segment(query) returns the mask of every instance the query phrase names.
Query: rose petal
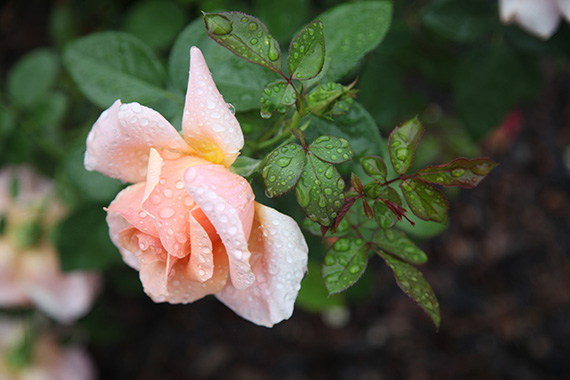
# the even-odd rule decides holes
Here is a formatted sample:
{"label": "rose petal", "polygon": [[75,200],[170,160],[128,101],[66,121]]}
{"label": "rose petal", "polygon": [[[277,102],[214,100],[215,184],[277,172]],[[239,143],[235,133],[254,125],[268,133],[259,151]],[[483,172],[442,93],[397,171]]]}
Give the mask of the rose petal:
{"label": "rose petal", "polygon": [[213,247],[212,242],[207,232],[201,224],[200,224],[190,212],[190,226],[191,248],[191,254],[189,262],[186,267],[185,274],[188,279],[203,282],[211,278],[214,270],[213,251]]}
{"label": "rose petal", "polygon": [[189,256],[181,260],[169,256],[175,264],[158,261],[147,264],[141,263],[140,279],[143,284],[145,292],[156,302],[183,303],[190,303],[207,295],[219,292],[226,285],[228,270],[228,263],[227,254],[224,249],[223,245],[218,243],[214,248],[214,269],[213,276],[204,282],[194,281],[185,277],[186,267],[189,261]]}
{"label": "rose petal", "polygon": [[164,248],[159,238],[146,234],[131,226],[119,232],[119,239],[121,246],[133,254],[138,263],[136,267],[140,267],[140,263],[148,263],[160,260],[166,263],[168,254]]}
{"label": "rose petal", "polygon": [[568,23],[569,21],[570,23],[570,0],[558,0],[558,6],[560,11]]}
{"label": "rose petal", "polygon": [[113,243],[119,250],[121,254],[123,261],[132,268],[136,270],[140,269],[137,258],[134,253],[125,248],[121,245],[120,232],[127,228],[131,226],[131,225],[125,218],[118,214],[112,212],[108,212],[106,219],[106,221],[109,227],[109,232],[110,238]]}
{"label": "rose petal", "polygon": [[61,322],[68,323],[86,314],[91,307],[99,288],[99,277],[93,273],[77,271],[64,274],[60,271],[56,252],[51,247],[40,245],[24,254],[20,263],[22,288],[35,305],[47,314]]}
{"label": "rose petal", "polygon": [[[241,289],[248,288],[255,280],[249,263],[250,253],[248,249],[244,227],[252,224],[243,219],[248,217],[246,210],[240,212],[236,205],[242,205],[241,200],[245,200],[245,209],[247,209],[248,196],[251,191],[249,184],[240,177],[219,166],[217,170],[214,165],[202,165],[188,168],[183,176],[186,189],[196,203],[205,214],[215,228],[225,247],[229,256],[230,274],[235,287]],[[224,190],[233,188],[233,192],[224,194]],[[232,197],[223,198],[218,192]],[[241,193],[241,198],[236,197]]]}
{"label": "rose petal", "polygon": [[184,170],[195,165],[207,163],[205,160],[191,156],[181,156],[171,160],[164,158],[155,150],[151,149],[149,165],[150,171],[154,175],[150,176],[144,191],[145,197],[142,203],[142,209],[150,215],[158,230],[160,239],[164,247],[169,254],[179,258],[187,256],[190,252],[190,239],[189,216],[191,209],[196,205],[185,189],[182,179]]}
{"label": "rose petal", "polygon": [[[143,199],[145,188],[145,183],[137,183],[122,190],[116,197],[106,210],[110,213],[120,214],[124,219],[141,231],[153,236],[158,237],[159,233],[152,219],[147,212],[142,209]],[[117,233],[126,227],[122,222],[120,228],[113,233]]]}
{"label": "rose petal", "polygon": [[548,39],[556,30],[560,21],[560,17],[559,10],[553,0],[543,0],[539,1],[533,0],[500,0],[500,14],[502,22],[508,24],[515,22],[530,33],[534,34],[544,39]]}
{"label": "rose petal", "polygon": [[181,137],[178,132],[167,120],[154,110],[135,103],[122,104],[118,99],[110,108],[103,112],[91,130],[87,138],[87,148],[84,165],[87,170],[96,170],[110,177],[133,183],[143,181],[146,176],[149,151],[151,147],[191,154],[192,150]]}
{"label": "rose petal", "polygon": [[199,156],[211,162],[229,167],[235,160],[244,144],[243,134],[237,120],[222,96],[217,89],[201,52],[197,47],[191,47],[190,70],[188,86],[182,124],[183,132],[186,141],[197,151]]}
{"label": "rose petal", "polygon": [[65,349],[62,353],[60,360],[54,361],[49,364],[53,367],[54,378],[60,380],[96,380],[96,372],[95,367],[88,354],[84,349],[77,347],[71,347]]}
{"label": "rose petal", "polygon": [[14,247],[7,241],[3,239],[0,242],[0,306],[4,307],[27,306],[31,302],[22,288],[18,276],[19,275],[18,268],[19,268],[18,261],[19,256]]}
{"label": "rose petal", "polygon": [[70,323],[77,319],[86,315],[91,308],[99,288],[100,280],[97,274],[84,272],[77,272],[64,275],[55,276],[50,280],[44,279],[44,281],[28,286],[27,291],[29,296],[36,305],[47,314],[59,321],[63,323]]}
{"label": "rose petal", "polygon": [[292,314],[296,297],[300,288],[300,283],[307,269],[307,262],[308,248],[304,238],[296,222],[291,218],[271,208],[262,205],[256,202],[252,234],[249,241],[249,247],[252,254],[251,263],[256,280],[254,285],[244,290],[238,290],[230,282],[216,297],[221,301],[245,319],[262,326],[271,327],[275,324],[289,318]]}
{"label": "rose petal", "polygon": [[[246,240],[248,239],[251,232],[251,225],[253,220],[254,208],[254,195],[250,185],[244,178],[231,172],[227,169],[220,165],[207,164],[205,165],[196,165],[192,169],[185,172],[186,179],[192,183],[192,186],[199,187],[204,187],[213,191],[227,203],[237,210],[240,219],[243,227]],[[205,213],[208,210],[202,209]]]}

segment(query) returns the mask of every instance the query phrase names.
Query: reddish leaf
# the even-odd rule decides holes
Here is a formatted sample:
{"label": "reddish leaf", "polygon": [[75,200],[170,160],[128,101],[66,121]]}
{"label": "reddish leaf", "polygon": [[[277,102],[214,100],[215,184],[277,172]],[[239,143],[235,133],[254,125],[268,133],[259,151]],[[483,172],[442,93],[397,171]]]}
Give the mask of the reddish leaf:
{"label": "reddish leaf", "polygon": [[459,158],[442,165],[427,167],[416,172],[417,177],[424,181],[438,184],[446,186],[459,186],[465,188],[472,188],[478,185],[488,174],[491,170],[499,165],[492,160],[487,158],[479,158],[473,159]]}

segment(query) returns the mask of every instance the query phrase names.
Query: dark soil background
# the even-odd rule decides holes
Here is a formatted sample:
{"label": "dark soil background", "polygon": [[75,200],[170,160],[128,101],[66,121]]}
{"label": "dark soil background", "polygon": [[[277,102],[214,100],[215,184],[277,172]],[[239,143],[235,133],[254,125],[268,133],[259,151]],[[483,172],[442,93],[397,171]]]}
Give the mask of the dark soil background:
{"label": "dark soil background", "polygon": [[[297,307],[292,318],[271,329],[256,326],[240,318],[211,296],[188,306],[156,305],[141,292],[127,297],[109,281],[93,313],[81,324],[96,334],[87,340],[101,379],[173,380],[180,379],[351,379],[374,380],[401,379],[423,380],[432,379],[511,379],[515,380],[570,379],[570,69],[554,71],[552,62],[544,62],[545,79],[539,100],[522,111],[522,130],[515,138],[498,141],[487,139],[483,153],[501,164],[477,189],[461,191],[451,204],[451,227],[441,235],[422,244],[431,259],[422,270],[439,297],[442,316],[441,327],[437,333],[429,320],[395,285],[391,273],[377,260],[371,260],[368,270],[372,272],[371,297],[349,305],[349,320],[337,325],[321,315],[308,313]],[[45,15],[48,10],[40,0],[28,4],[37,7],[15,24],[15,17],[5,12],[0,13],[0,51],[2,74],[26,51],[45,44]],[[133,277],[132,272],[124,268],[124,275]]]}

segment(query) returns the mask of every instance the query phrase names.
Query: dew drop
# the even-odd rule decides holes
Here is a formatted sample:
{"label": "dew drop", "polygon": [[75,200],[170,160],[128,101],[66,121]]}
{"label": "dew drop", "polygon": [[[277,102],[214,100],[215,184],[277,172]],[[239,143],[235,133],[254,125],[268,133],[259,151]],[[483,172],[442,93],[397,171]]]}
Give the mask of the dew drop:
{"label": "dew drop", "polygon": [[208,31],[215,35],[224,35],[228,34],[232,32],[232,22],[224,16],[218,15],[206,15],[205,20]]}
{"label": "dew drop", "polygon": [[349,268],[349,272],[352,274],[355,274],[359,272],[360,268],[360,266],[358,265],[353,265]]}
{"label": "dew drop", "polygon": [[271,61],[277,61],[280,57],[280,53],[277,47],[275,40],[272,38],[270,38],[269,41],[269,45],[268,56]]}
{"label": "dew drop", "polygon": [[329,178],[327,179],[332,179],[334,174],[334,168],[331,164],[330,166],[328,166],[325,172],[325,177]]}
{"label": "dew drop", "polygon": [[451,170],[451,175],[455,177],[459,177],[463,175],[465,172],[465,170],[460,168],[455,169]]}
{"label": "dew drop", "polygon": [[278,159],[277,164],[282,167],[285,167],[289,165],[291,161],[291,158],[285,157],[281,157],[283,158]]}
{"label": "dew drop", "polygon": [[258,27],[257,23],[253,22],[250,22],[248,25],[249,30],[253,31],[257,29]]}
{"label": "dew drop", "polygon": [[403,161],[407,159],[408,155],[408,149],[406,148],[400,148],[396,150],[396,156],[398,159]]}
{"label": "dew drop", "polygon": [[350,240],[345,238],[341,238],[334,243],[333,248],[338,251],[347,251],[350,247]]}
{"label": "dew drop", "polygon": [[308,206],[310,202],[310,189],[304,186],[300,185],[299,184],[296,188],[296,192],[298,203],[299,201],[300,206],[304,208]]}
{"label": "dew drop", "polygon": [[164,219],[167,219],[171,217],[175,214],[175,210],[173,208],[169,207],[164,207],[166,208],[162,208],[159,212],[159,216]]}

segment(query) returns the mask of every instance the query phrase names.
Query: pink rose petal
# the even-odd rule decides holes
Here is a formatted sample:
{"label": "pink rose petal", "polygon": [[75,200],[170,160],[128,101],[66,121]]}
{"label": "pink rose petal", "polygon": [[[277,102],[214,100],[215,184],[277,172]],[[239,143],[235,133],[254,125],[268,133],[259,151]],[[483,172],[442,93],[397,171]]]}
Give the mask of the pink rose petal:
{"label": "pink rose petal", "polygon": [[186,278],[197,281],[204,282],[211,278],[213,274],[214,268],[213,247],[212,242],[207,232],[190,212],[190,227],[191,245],[192,249],[190,259],[185,271]]}
{"label": "pink rose petal", "polygon": [[135,103],[122,104],[118,99],[111,107],[102,113],[90,132],[87,139],[87,148],[84,165],[87,170],[96,170],[110,177],[133,183],[144,181],[147,173],[148,156],[151,147],[189,154],[192,150],[181,137],[176,129],[156,111]]}
{"label": "pink rose petal", "polygon": [[197,152],[199,156],[215,164],[221,164],[228,167],[234,162],[244,144],[243,134],[237,120],[222,96],[217,89],[201,52],[197,47],[191,47],[190,72],[182,125],[183,133],[186,140]]}
{"label": "pink rose petal", "polygon": [[235,287],[243,290],[252,284],[255,279],[249,263],[250,253],[247,247],[247,233],[251,230],[243,228],[251,225],[253,206],[253,193],[247,181],[222,167],[214,165],[199,165],[186,170],[184,174],[184,182],[187,190],[196,203],[205,214],[215,228],[223,243],[229,256],[230,274]]}
{"label": "pink rose petal", "polygon": [[216,297],[242,317],[256,324],[268,327],[287,319],[292,315],[295,300],[300,288],[300,283],[307,269],[307,260],[308,248],[304,238],[296,222],[291,218],[271,208],[262,205],[256,202],[252,234],[249,240],[249,248],[252,254],[251,261],[252,269],[256,279],[255,284],[247,289],[240,290],[233,286],[233,279]]}
{"label": "pink rose petal", "polygon": [[3,239],[0,242],[0,306],[4,307],[25,306],[29,305],[30,301],[28,297],[21,287],[19,281],[18,271],[16,271],[18,258],[17,253],[9,242]]}
{"label": "pink rose petal", "polygon": [[[120,215],[132,225],[141,231],[153,236],[158,237],[159,233],[152,219],[147,212],[142,209],[143,199],[145,187],[143,183],[137,183],[126,188],[121,191],[106,210],[110,213],[115,213]],[[113,231],[117,233],[127,226],[122,224],[119,230]]]}
{"label": "pink rose petal", "polygon": [[52,247],[39,245],[31,249],[21,256],[19,264],[20,286],[34,304],[51,317],[63,323],[68,323],[85,315],[90,309],[99,290],[99,278],[95,273],[81,272],[77,271],[65,273],[61,272],[56,252]]}
{"label": "pink rose petal", "polygon": [[203,282],[190,279],[185,276],[187,266],[189,261],[189,256],[181,260],[168,256],[174,261],[167,263],[159,261],[147,264],[141,264],[140,278],[146,292],[155,302],[184,303],[189,303],[204,297],[204,296],[217,293],[225,286],[228,274],[228,262],[227,255],[222,244],[218,244],[213,247],[214,257],[214,267],[215,269],[211,278]]}
{"label": "pink rose petal", "polygon": [[181,156],[173,161],[162,158],[159,154],[152,153],[149,167],[159,167],[161,172],[157,172],[155,178],[149,177],[149,183],[152,182],[152,186],[145,186],[145,198],[142,204],[142,209],[149,214],[158,229],[161,242],[168,253],[178,258],[182,258],[190,254],[190,237],[189,214],[195,203],[185,189],[182,179],[184,171],[191,166],[203,164],[208,161],[192,156]]}
{"label": "pink rose petal", "polygon": [[554,0],[500,0],[500,14],[502,22],[507,24],[516,23],[529,32],[543,39],[547,39],[552,36],[557,28],[560,21],[560,17],[559,10]]}
{"label": "pink rose petal", "polygon": [[121,243],[120,232],[127,228],[131,226],[131,225],[125,218],[118,214],[112,212],[108,212],[106,219],[106,221],[109,227],[109,232],[110,238],[113,243],[119,250],[121,254],[123,261],[132,268],[136,270],[140,269],[137,258],[134,253],[122,246]]}
{"label": "pink rose petal", "polygon": [[568,23],[569,21],[570,23],[570,0],[558,0],[558,6],[561,13]]}

